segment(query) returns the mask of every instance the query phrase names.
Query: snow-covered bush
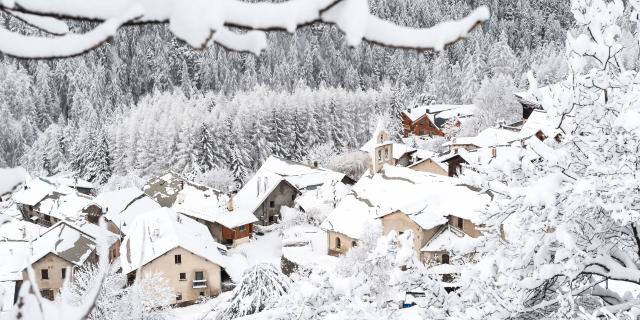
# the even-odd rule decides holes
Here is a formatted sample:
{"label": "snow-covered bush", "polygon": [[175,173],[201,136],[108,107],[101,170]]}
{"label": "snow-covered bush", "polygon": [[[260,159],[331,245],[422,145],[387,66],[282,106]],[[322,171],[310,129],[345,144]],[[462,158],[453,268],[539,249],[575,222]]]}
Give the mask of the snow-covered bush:
{"label": "snow-covered bush", "polygon": [[[145,319],[164,320],[173,318],[172,310],[169,306],[174,300],[174,295],[166,279],[159,274],[154,273],[145,275],[131,286],[127,286],[126,277],[121,273],[111,271],[106,277],[92,311],[88,318],[93,320],[124,319],[138,320]],[[94,283],[98,274],[98,270],[95,265],[89,264],[73,271],[73,282],[67,282],[61,291],[60,304],[79,305],[83,298]]]}
{"label": "snow-covered bush", "polygon": [[368,169],[370,160],[368,154],[357,150],[338,155],[329,158],[326,165],[327,168],[335,171],[343,173],[353,179],[358,180]]}
{"label": "snow-covered bush", "polygon": [[223,167],[219,168],[214,168],[210,170],[195,175],[194,180],[197,183],[223,191],[230,191],[229,188],[234,188],[236,184],[235,179],[232,171],[226,168]]}
{"label": "snow-covered bush", "polygon": [[260,263],[245,272],[241,281],[234,290],[231,300],[225,303],[217,317],[217,320],[229,320],[248,315],[254,314],[270,308],[277,304],[290,289],[290,280],[276,267],[269,263]]}

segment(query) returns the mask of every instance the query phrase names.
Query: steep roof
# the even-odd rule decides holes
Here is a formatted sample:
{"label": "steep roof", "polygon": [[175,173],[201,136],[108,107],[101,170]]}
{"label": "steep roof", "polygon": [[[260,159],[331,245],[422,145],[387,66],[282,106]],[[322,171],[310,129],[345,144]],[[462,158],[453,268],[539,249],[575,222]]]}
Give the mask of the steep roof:
{"label": "steep roof", "polygon": [[72,221],[84,219],[84,215],[83,210],[92,205],[96,205],[101,207],[92,197],[76,192],[74,192],[69,194],[58,197],[48,197],[40,202],[38,211],[56,218],[60,220],[68,220]]}
{"label": "steep roof", "polygon": [[419,121],[422,117],[427,116],[433,124],[440,128],[445,124],[447,120],[454,118],[459,118],[472,116],[476,110],[475,105],[459,105],[442,104],[438,105],[427,105],[419,106],[403,111],[403,114],[409,118],[413,122]]}
{"label": "steep roof", "polygon": [[125,234],[135,218],[142,213],[160,208],[160,205],[148,196],[142,190],[132,187],[113,191],[105,192],[98,195],[95,200],[100,206],[106,210],[105,218],[113,223]]}
{"label": "steep roof", "polygon": [[25,205],[29,205],[33,206],[37,204],[46,197],[54,192],[65,194],[69,194],[75,192],[74,190],[66,186],[60,185],[53,180],[42,177],[38,177],[26,183],[23,189],[15,193],[12,198],[16,202]]}
{"label": "steep roof", "polygon": [[50,253],[54,254],[71,263],[77,265],[82,265],[95,249],[97,241],[96,238],[102,235],[107,236],[109,246],[114,243],[119,239],[116,235],[95,225],[89,223],[75,224],[65,221],[60,221],[48,229],[48,230],[32,243],[33,253],[30,257],[30,263],[34,263]]}
{"label": "steep roof", "polygon": [[490,196],[485,193],[479,193],[462,184],[456,179],[424,172],[420,172],[407,168],[386,166],[381,174],[363,176],[353,188],[351,194],[345,196],[342,200],[321,225],[325,229],[339,232],[356,239],[361,237],[369,221],[399,211],[404,213],[424,229],[429,229],[445,223],[447,215],[453,215],[473,221],[490,200]]}
{"label": "steep roof", "polygon": [[173,249],[179,247],[203,258],[222,267],[226,265],[226,258],[223,254],[227,249],[214,240],[206,226],[186,216],[180,214],[169,208],[162,208],[139,215],[129,229],[129,233],[121,244],[121,262],[123,273],[134,271]]}
{"label": "steep roof", "polygon": [[196,186],[188,184],[179,193],[176,200],[173,205],[172,208],[178,212],[191,217],[215,223],[218,223],[229,229],[256,222],[257,218],[250,212],[238,210],[229,211],[227,204],[229,200],[229,196],[210,188]]}

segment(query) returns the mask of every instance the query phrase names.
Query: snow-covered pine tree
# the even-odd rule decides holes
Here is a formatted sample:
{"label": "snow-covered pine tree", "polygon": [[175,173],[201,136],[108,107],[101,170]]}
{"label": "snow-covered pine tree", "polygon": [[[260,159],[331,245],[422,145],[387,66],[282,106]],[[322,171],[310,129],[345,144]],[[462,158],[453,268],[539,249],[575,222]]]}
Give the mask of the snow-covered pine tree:
{"label": "snow-covered pine tree", "polygon": [[269,138],[271,146],[272,151],[275,156],[281,157],[285,157],[287,153],[286,146],[287,137],[285,135],[285,124],[276,108],[272,108],[271,113],[270,119]]}
{"label": "snow-covered pine tree", "polygon": [[262,122],[260,115],[256,114],[255,116],[255,120],[252,127],[252,136],[251,140],[253,145],[252,146],[252,154],[253,158],[252,165],[253,170],[258,170],[262,164],[272,153],[270,144],[268,140],[269,130]]}
{"label": "snow-covered pine tree", "polygon": [[301,161],[305,158],[308,153],[308,148],[310,147],[308,144],[308,138],[304,119],[300,113],[298,108],[294,109],[292,120],[294,133],[293,131],[294,139],[291,144],[291,160],[297,161]]}
{"label": "snow-covered pine tree", "polygon": [[329,103],[329,111],[328,115],[329,131],[330,141],[332,142],[335,154],[339,154],[346,151],[347,145],[347,141],[346,141],[343,123],[343,119],[337,106],[336,102],[332,99]]}
{"label": "snow-covered pine tree", "polygon": [[196,162],[198,166],[203,172],[211,170],[215,167],[216,163],[214,156],[213,147],[213,140],[210,132],[205,122],[203,122],[198,129],[197,142],[195,146],[194,151],[196,158]]}
{"label": "snow-covered pine tree", "polygon": [[286,295],[291,285],[290,279],[286,276],[276,267],[269,263],[260,263],[245,272],[241,281],[234,290],[231,300],[226,303],[215,320],[229,320],[257,313],[272,307],[281,301],[282,297]]}

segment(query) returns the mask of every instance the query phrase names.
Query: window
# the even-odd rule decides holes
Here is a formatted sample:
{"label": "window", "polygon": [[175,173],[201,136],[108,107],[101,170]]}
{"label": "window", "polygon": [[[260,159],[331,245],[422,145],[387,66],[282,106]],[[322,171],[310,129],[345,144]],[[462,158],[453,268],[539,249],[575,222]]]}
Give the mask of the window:
{"label": "window", "polygon": [[174,258],[175,264],[181,264],[181,255],[175,255]]}
{"label": "window", "polygon": [[457,227],[461,229],[463,228],[463,219],[461,218],[456,218],[458,219],[457,222]]}
{"label": "window", "polygon": [[341,247],[341,242],[340,238],[336,238],[336,242],[335,240],[336,244],[335,245],[337,249],[340,249]]}
{"label": "window", "polygon": [[66,268],[62,268],[61,271],[61,277],[62,279],[66,279],[66,273],[67,269]]}
{"label": "window", "polygon": [[181,301],[182,299],[182,295],[181,293],[177,293],[176,296],[176,301]]}
{"label": "window", "polygon": [[195,280],[198,281],[204,280],[204,272],[202,271],[196,271],[195,274]]}
{"label": "window", "polygon": [[135,281],[135,273],[131,273],[127,275],[127,284],[132,286]]}
{"label": "window", "polygon": [[199,294],[200,296],[204,296],[204,292],[202,291],[200,291]]}
{"label": "window", "polygon": [[294,201],[296,197],[296,194],[292,194],[291,200]]}
{"label": "window", "polygon": [[239,227],[238,230],[241,231],[245,231],[246,227],[243,225]]}
{"label": "window", "polygon": [[357,246],[357,242],[355,241],[356,240],[352,241],[352,247],[356,247]]}
{"label": "window", "polygon": [[387,149],[385,149],[385,160],[389,160],[389,150]]}
{"label": "window", "polygon": [[186,281],[186,273],[179,273],[179,280],[182,281]]}
{"label": "window", "polygon": [[48,280],[49,279],[48,270],[49,269],[41,269],[41,279],[46,280]]}
{"label": "window", "polygon": [[445,264],[449,264],[450,262],[450,258],[448,254],[447,253],[443,253],[445,254],[442,254],[442,263]]}
{"label": "window", "polygon": [[382,150],[378,150],[378,160],[379,162],[382,161]]}
{"label": "window", "polygon": [[275,202],[274,201],[270,201],[269,203],[269,207],[272,208],[276,207],[275,206]]}

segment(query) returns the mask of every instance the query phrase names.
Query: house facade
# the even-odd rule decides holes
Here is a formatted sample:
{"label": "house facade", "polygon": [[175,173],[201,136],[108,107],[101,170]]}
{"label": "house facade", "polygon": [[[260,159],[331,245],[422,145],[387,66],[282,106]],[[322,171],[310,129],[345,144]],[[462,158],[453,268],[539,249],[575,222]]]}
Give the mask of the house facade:
{"label": "house facade", "polygon": [[152,273],[160,274],[166,279],[169,286],[175,295],[175,304],[187,304],[195,302],[198,298],[216,296],[221,292],[222,271],[226,261],[226,247],[215,241],[208,230],[204,225],[189,217],[176,212],[169,208],[162,208],[139,215],[129,229],[129,233],[124,239],[120,247],[122,272],[127,275],[127,283],[133,283],[136,279]]}
{"label": "house facade", "polygon": [[[219,265],[180,247],[177,247],[168,251],[154,260],[146,264],[140,268],[137,276],[142,277],[146,274],[157,273],[161,274],[167,281],[169,286],[175,294],[175,304],[192,302],[201,297],[208,297],[217,296],[221,291],[221,268]],[[128,274],[128,279],[132,279],[136,272],[133,271]]]}

